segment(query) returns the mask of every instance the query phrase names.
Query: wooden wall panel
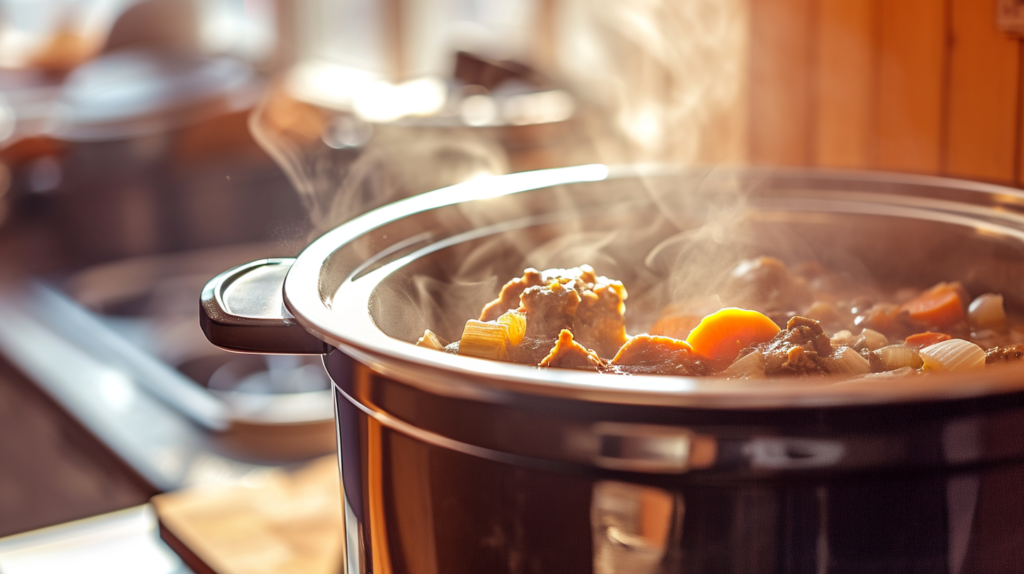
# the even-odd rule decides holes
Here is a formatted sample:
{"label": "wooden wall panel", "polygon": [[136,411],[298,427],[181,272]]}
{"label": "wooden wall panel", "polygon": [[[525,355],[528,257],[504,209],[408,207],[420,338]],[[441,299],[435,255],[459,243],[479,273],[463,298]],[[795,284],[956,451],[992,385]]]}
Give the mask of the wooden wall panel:
{"label": "wooden wall panel", "polygon": [[748,151],[751,163],[873,169],[948,175],[1024,185],[1024,40],[997,31],[995,0],[748,0],[750,18]]}
{"label": "wooden wall panel", "polygon": [[811,65],[815,51],[812,33],[814,0],[752,0],[750,7],[750,129],[749,133],[750,159],[753,163],[783,165],[807,165],[813,161],[812,136]]}
{"label": "wooden wall panel", "polygon": [[945,78],[946,0],[883,0],[880,4],[880,23],[876,98],[878,111],[875,128],[876,148],[876,167],[887,170],[938,173],[941,169],[941,144]]}
{"label": "wooden wall panel", "polygon": [[1019,74],[1020,67],[1018,41],[998,31],[995,25],[995,0],[952,0],[952,46],[950,56],[949,104],[946,172],[953,175],[1008,182],[1014,180]]}
{"label": "wooden wall panel", "polygon": [[878,2],[874,0],[817,0],[817,57],[816,61],[817,99],[815,122],[815,164],[819,166],[850,168],[868,168],[872,158],[870,147],[872,143],[874,73]]}

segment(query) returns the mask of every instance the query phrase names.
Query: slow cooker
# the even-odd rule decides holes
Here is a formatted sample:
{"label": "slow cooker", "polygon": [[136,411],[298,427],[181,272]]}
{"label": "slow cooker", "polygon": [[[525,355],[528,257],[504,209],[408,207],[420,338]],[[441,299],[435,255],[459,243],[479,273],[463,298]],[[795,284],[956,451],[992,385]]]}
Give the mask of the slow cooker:
{"label": "slow cooker", "polygon": [[787,379],[754,381],[658,376],[625,376],[524,366],[443,353],[413,345],[426,327],[452,341],[506,280],[528,267],[593,265],[599,273],[622,280],[629,290],[629,333],[644,332],[657,310],[684,291],[710,290],[724,269],[753,254],[817,261],[885,287],[930,285],[941,280],[960,280],[973,292],[1002,292],[1010,309],[1024,309],[1024,192],[1005,187],[932,177],[806,170],[625,168],[586,165],[474,180],[393,203],[351,220],[315,240],[295,259],[267,259],[232,269],[211,280],[202,293],[201,322],[208,339],[223,348],[245,352],[322,354],[333,384],[345,522],[345,571],[349,574],[795,572],[1024,572],[1024,371],[1014,367],[896,380]]}

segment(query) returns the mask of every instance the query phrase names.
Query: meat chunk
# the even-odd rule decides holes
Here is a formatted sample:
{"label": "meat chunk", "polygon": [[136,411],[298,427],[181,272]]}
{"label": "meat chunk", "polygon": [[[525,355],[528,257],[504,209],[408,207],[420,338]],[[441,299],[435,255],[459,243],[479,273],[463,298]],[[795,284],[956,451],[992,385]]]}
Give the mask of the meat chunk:
{"label": "meat chunk", "polygon": [[557,338],[540,338],[527,336],[523,338],[519,344],[512,347],[509,354],[509,360],[515,363],[533,365],[538,365],[550,352],[557,342]]}
{"label": "meat chunk", "polygon": [[[553,343],[562,330],[569,330],[580,344],[595,351],[602,357],[612,357],[627,340],[623,317],[626,292],[621,282],[598,276],[589,265],[570,269],[551,269],[540,272],[528,268],[522,277],[515,279],[504,286],[499,297],[484,308],[481,320],[493,320],[511,308],[527,314],[526,338]],[[517,298],[513,306],[512,298]]]}
{"label": "meat chunk", "polygon": [[630,338],[622,347],[611,362],[611,372],[635,374],[651,374],[685,376],[703,376],[709,374],[709,369],[706,363],[692,351],[689,345],[684,341],[668,337],[643,335]]}
{"label": "meat chunk", "polygon": [[576,312],[582,300],[580,294],[575,288],[575,282],[565,277],[551,279],[543,285],[530,287],[522,294],[519,310],[525,312],[527,319],[526,336],[547,339],[555,339],[562,330],[573,330]]}
{"label": "meat chunk", "polygon": [[878,302],[868,305],[860,305],[855,302],[851,308],[856,310],[853,321],[853,326],[859,328],[867,328],[881,333],[891,339],[903,339],[912,334],[926,330],[910,318],[909,313],[894,304],[883,302]]}
{"label": "meat chunk", "polygon": [[772,340],[755,347],[764,355],[766,366],[765,375],[787,375],[824,374],[828,372],[828,366],[833,350],[829,337],[825,335],[818,321],[798,316],[789,320],[785,329],[780,331]]}
{"label": "meat chunk", "polygon": [[529,268],[524,271],[524,275],[520,278],[514,278],[503,286],[498,298],[486,305],[483,309],[479,321],[491,321],[495,320],[507,311],[514,310],[519,307],[521,295],[529,287],[543,284],[543,275],[535,269]]}
{"label": "meat chunk", "polygon": [[1007,346],[997,347],[987,350],[985,364],[995,364],[1019,361],[1024,359],[1024,345],[1011,345]]}
{"label": "meat chunk", "polygon": [[814,300],[806,279],[789,271],[781,260],[771,257],[760,257],[755,259],[744,261],[736,266],[723,287],[723,300],[730,305],[758,310],[774,318],[776,314],[781,314],[806,307]]}
{"label": "meat chunk", "polygon": [[547,356],[540,362],[539,366],[546,367],[592,370],[599,370],[603,364],[600,358],[592,351],[575,342],[572,333],[567,330],[561,330],[555,345]]}
{"label": "meat chunk", "polygon": [[576,281],[576,289],[581,291],[581,302],[576,311],[575,322],[575,333],[581,343],[595,350],[599,355],[607,357],[614,356],[627,340],[623,316],[625,308],[624,301],[628,295],[621,282],[595,276],[591,268],[589,272],[590,277],[582,284]]}

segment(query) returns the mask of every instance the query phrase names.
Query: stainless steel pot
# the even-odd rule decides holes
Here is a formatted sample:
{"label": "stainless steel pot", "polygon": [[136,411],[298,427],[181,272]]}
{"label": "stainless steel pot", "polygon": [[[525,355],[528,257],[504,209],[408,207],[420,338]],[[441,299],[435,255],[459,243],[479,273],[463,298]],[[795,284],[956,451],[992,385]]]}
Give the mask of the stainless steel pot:
{"label": "stainless steel pot", "polygon": [[910,381],[773,381],[741,384],[713,378],[623,377],[516,365],[445,354],[411,345],[427,326],[451,339],[505,278],[519,275],[524,267],[589,263],[628,285],[634,333],[679,289],[713,288],[715,276],[743,256],[762,254],[819,261],[888,286],[961,279],[973,291],[1002,292],[1011,308],[1024,309],[1024,192],[1003,187],[928,177],[815,171],[614,169],[594,165],[516,174],[461,184],[387,205],[317,238],[296,260],[264,260],[234,269],[214,278],[203,291],[201,321],[209,340],[225,348],[250,352],[321,353],[334,382],[346,529],[346,561],[348,573],[613,572],[1024,572],[1018,550],[1024,546],[1024,498],[1017,493],[1024,474],[1024,371],[994,367],[970,376],[936,375]]}

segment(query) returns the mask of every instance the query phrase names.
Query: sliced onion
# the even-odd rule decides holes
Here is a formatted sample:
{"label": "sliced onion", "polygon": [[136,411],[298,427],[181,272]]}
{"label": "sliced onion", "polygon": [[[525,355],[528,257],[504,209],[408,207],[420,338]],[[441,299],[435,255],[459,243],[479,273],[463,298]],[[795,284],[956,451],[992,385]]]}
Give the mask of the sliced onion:
{"label": "sliced onion", "polygon": [[968,316],[971,327],[975,329],[990,329],[998,331],[1005,331],[1006,323],[1006,315],[1004,309],[1002,295],[988,293],[981,295],[973,300],[969,307],[969,314]]}
{"label": "sliced onion", "polygon": [[835,333],[830,339],[832,346],[836,348],[843,346],[853,346],[856,340],[852,333],[848,330],[842,330]]}
{"label": "sliced onion", "polygon": [[837,374],[854,375],[860,375],[870,373],[871,369],[869,361],[854,349],[849,347],[843,347],[834,354],[828,367],[830,371]]}
{"label": "sliced onion", "polygon": [[724,377],[732,379],[750,379],[763,378],[765,371],[765,359],[763,355],[760,351],[756,350],[737,360],[721,373]]}
{"label": "sliced onion", "polygon": [[921,367],[923,362],[917,352],[910,348],[904,345],[892,345],[878,349],[876,353],[886,371],[891,371],[905,367],[915,369]]}
{"label": "sliced onion", "polygon": [[921,349],[919,353],[922,359],[925,370],[957,372],[981,369],[985,367],[985,352],[980,346],[962,339],[949,339]]}
{"label": "sliced onion", "polygon": [[854,344],[854,347],[861,349],[876,350],[886,346],[889,342],[887,338],[881,333],[870,329],[864,328]]}
{"label": "sliced onion", "polygon": [[443,351],[445,346],[437,335],[428,329],[424,333],[424,334],[416,343],[417,346]]}

